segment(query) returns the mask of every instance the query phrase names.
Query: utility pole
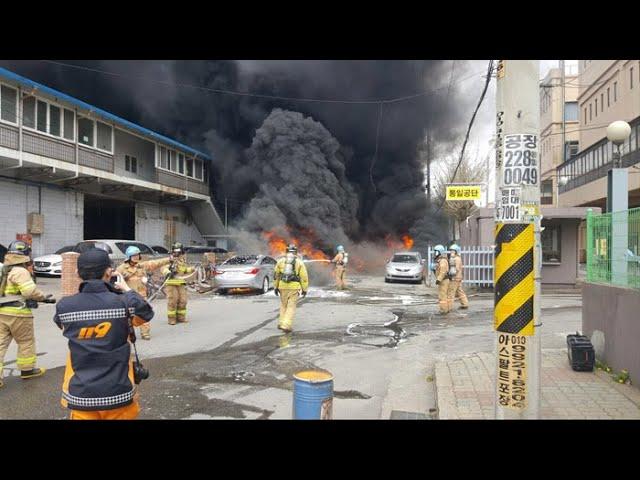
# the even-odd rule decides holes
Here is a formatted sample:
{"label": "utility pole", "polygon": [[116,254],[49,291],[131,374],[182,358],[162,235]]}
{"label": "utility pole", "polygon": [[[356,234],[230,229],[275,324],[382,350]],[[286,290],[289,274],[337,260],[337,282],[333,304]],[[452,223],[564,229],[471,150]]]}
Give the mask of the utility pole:
{"label": "utility pole", "polygon": [[428,206],[431,207],[431,167],[430,169],[431,161],[431,148],[430,133],[428,129],[427,131],[426,145],[427,149],[427,194]]}
{"label": "utility pole", "polygon": [[228,214],[227,201],[227,197],[225,197],[225,230],[227,230],[228,224]]}
{"label": "utility pole", "polygon": [[497,68],[496,196],[494,282],[495,289],[494,328],[496,332],[496,358],[495,411],[496,419],[539,419],[540,403],[540,367],[541,361],[540,338],[541,334],[540,311],[541,252],[540,235],[540,175],[538,148],[539,138],[539,60],[501,60]]}

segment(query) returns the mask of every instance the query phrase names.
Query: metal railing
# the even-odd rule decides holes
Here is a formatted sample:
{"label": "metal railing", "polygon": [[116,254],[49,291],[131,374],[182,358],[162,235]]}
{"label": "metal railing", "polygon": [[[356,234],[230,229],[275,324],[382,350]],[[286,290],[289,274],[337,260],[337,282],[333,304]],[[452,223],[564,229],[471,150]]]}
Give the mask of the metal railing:
{"label": "metal railing", "polygon": [[587,281],[597,283],[604,283],[629,288],[640,289],[640,207],[624,211],[595,215],[588,211],[587,216]]}
{"label": "metal railing", "polygon": [[[463,285],[471,285],[481,288],[493,288],[494,276],[494,247],[490,246],[466,246],[461,248],[461,254],[463,266]],[[431,268],[431,266],[434,261],[433,248],[429,247],[427,251],[427,264],[429,272],[429,283],[435,282],[434,274]]]}

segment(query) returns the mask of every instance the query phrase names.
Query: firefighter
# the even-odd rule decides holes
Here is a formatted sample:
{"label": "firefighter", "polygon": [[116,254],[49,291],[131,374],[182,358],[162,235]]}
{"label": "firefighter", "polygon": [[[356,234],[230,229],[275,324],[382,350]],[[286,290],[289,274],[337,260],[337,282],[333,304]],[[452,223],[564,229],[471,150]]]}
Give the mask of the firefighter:
{"label": "firefighter", "polygon": [[466,295],[462,288],[463,272],[463,266],[461,256],[461,246],[454,244],[450,246],[451,255],[449,260],[450,266],[450,278],[451,276],[448,295],[448,306],[449,310],[453,309],[456,297],[458,298],[461,304],[460,309],[468,309],[468,300]]}
{"label": "firefighter", "polygon": [[50,294],[46,296],[36,287],[34,278],[27,268],[31,261],[29,245],[22,241],[13,241],[9,247],[5,256],[4,263],[0,277],[0,388],[3,384],[2,379],[4,357],[12,340],[16,341],[18,347],[16,364],[21,373],[21,379],[28,379],[40,376],[45,373],[45,368],[36,368],[36,353],[34,327],[34,318],[31,308],[37,308],[37,302],[56,303]]}
{"label": "firefighter", "polygon": [[136,385],[149,376],[142,365],[131,357],[131,341],[135,341],[134,327],[150,321],[154,313],[150,305],[119,276],[118,281],[110,283],[113,270],[109,256],[104,250],[93,248],[81,253],[77,262],[78,274],[83,281],[79,288],[79,293],[65,298],[58,303],[54,321],[68,340],[69,349],[62,387],[62,406],[71,410],[70,416],[71,420],[121,420],[136,419],[140,410]]}
{"label": "firefighter", "polygon": [[447,258],[445,247],[442,245],[437,245],[434,247],[436,266],[435,272],[436,278],[436,284],[438,287],[439,311],[440,314],[444,315],[449,312],[448,291],[450,281],[449,278],[449,262]]}
{"label": "firefighter", "polygon": [[337,253],[331,262],[336,265],[334,273],[336,281],[336,287],[338,290],[342,290],[346,289],[346,265],[348,262],[348,255],[345,251],[343,245],[338,245],[336,249]]}
{"label": "firefighter", "polygon": [[[147,286],[149,272],[152,272],[168,264],[172,261],[171,257],[158,260],[141,261],[141,250],[137,247],[131,244],[126,250],[125,254],[126,258],[125,262],[117,268],[117,272],[120,273],[129,287],[145,299],[148,297]],[[150,340],[150,326],[148,323],[140,326],[141,339]]]}
{"label": "firefighter", "polygon": [[176,276],[181,275],[186,275],[194,272],[194,268],[188,265],[186,261],[184,249],[182,243],[176,242],[172,247],[172,259],[171,263],[163,268],[162,274],[166,276],[170,274],[170,278],[166,282],[166,289],[168,301],[167,308],[168,323],[171,325],[176,325],[176,323],[189,323],[186,318],[187,312],[187,294],[186,281],[182,278]]}
{"label": "firefighter", "polygon": [[309,285],[307,269],[303,262],[297,255],[297,247],[292,244],[288,246],[286,256],[278,260],[275,268],[274,291],[275,295],[280,297],[280,312],[278,328],[286,333],[292,332],[292,324],[299,296],[306,297]]}

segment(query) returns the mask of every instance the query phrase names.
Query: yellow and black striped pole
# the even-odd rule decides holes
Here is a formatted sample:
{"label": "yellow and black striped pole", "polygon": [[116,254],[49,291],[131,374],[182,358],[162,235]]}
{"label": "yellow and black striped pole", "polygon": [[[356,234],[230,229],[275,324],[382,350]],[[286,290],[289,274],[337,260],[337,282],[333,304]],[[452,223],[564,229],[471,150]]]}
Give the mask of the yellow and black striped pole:
{"label": "yellow and black striped pole", "polygon": [[540,334],[539,327],[540,257],[540,188],[538,148],[539,124],[539,61],[525,60],[500,60],[496,73],[497,80],[496,99],[497,103],[496,146],[496,196],[494,282],[494,327],[496,334],[495,414],[497,419],[538,418],[540,402]]}
{"label": "yellow and black striped pole", "polygon": [[496,331],[508,334],[533,335],[534,331],[533,321],[534,311],[534,234],[533,223],[497,223],[495,231],[495,237],[494,314],[494,327]]}

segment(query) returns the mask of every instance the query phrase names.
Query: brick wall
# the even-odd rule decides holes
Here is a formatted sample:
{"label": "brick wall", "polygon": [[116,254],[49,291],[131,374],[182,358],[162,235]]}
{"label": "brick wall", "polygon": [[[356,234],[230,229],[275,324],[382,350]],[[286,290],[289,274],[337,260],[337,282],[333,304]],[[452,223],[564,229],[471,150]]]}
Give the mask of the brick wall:
{"label": "brick wall", "polygon": [[69,252],[61,255],[63,259],[62,267],[61,286],[62,297],[72,295],[79,292],[78,291],[79,286],[82,281],[77,274],[77,260],[80,254],[73,252]]}

